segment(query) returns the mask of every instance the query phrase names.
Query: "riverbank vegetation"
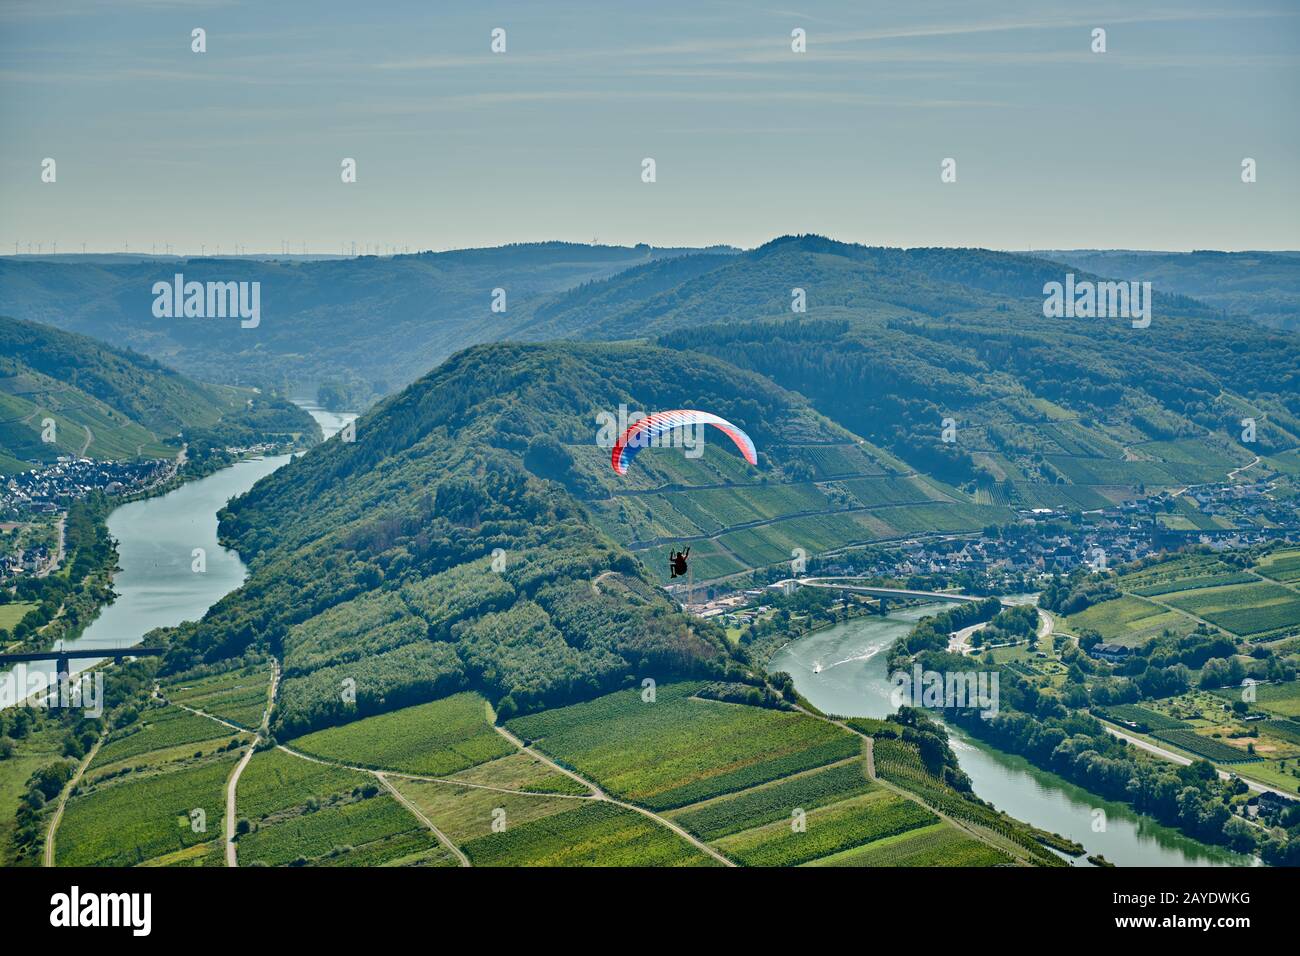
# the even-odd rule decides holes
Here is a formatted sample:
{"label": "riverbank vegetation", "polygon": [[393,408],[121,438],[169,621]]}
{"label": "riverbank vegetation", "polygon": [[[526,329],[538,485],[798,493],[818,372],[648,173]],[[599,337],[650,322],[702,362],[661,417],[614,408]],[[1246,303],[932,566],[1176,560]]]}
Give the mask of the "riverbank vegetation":
{"label": "riverbank vegetation", "polygon": [[83,758],[104,733],[133,725],[146,710],[156,662],[141,660],[114,667],[112,677],[103,681],[103,715],[98,717],[78,707],[47,707],[23,705],[0,710],[0,861],[7,865],[40,865],[48,822],[62,790]]}
{"label": "riverbank vegetation", "polygon": [[[1188,633],[1175,628],[1147,638],[1128,654],[1107,651],[1107,658],[1088,653],[1108,648],[1096,632],[1082,632],[1077,641],[1057,634],[1053,651],[1027,656],[989,651],[978,657],[980,667],[999,672],[998,714],[987,719],[975,708],[946,708],[943,717],[997,748],[1021,756],[1100,795],[1124,802],[1198,839],[1244,852],[1258,852],[1267,863],[1300,865],[1300,802],[1264,809],[1240,779],[1221,780],[1212,761],[1244,774],[1259,761],[1257,745],[1271,738],[1273,755],[1294,753],[1295,745],[1263,728],[1264,721],[1243,719],[1258,706],[1268,716],[1268,704],[1209,703],[1188,695],[1199,682],[1214,687],[1249,674],[1268,681],[1278,703],[1272,717],[1287,720],[1284,710],[1295,672],[1295,643],[1257,644],[1245,655],[1237,637],[1196,623]],[[1182,592],[1181,580],[1211,578],[1201,586],[1221,587],[1216,575],[1234,573],[1229,569],[1206,574],[1205,562],[1195,556],[1128,568],[1100,579],[1081,576],[1054,591],[1053,602],[1083,615],[1125,598],[1130,587]],[[938,647],[934,625],[922,621],[890,650],[892,667],[916,660],[923,668],[941,673],[971,671],[973,660]],[[1136,749],[1109,732],[1098,716],[1152,736],[1196,758],[1183,767]],[[1224,715],[1235,715],[1241,733],[1223,733]],[[1036,657],[1059,659],[1050,667]],[[1098,599],[1080,600],[1069,595],[1089,595]]]}
{"label": "riverbank vegetation", "polygon": [[25,575],[14,578],[11,589],[0,589],[7,605],[27,605],[24,613],[8,630],[0,629],[0,648],[9,644],[11,650],[45,650],[62,640],[70,640],[79,636],[105,603],[112,599],[111,576],[116,564],[116,551],[107,529],[106,519],[113,506],[112,500],[100,492],[70,504],[64,524],[64,557],[58,568],[45,576]]}

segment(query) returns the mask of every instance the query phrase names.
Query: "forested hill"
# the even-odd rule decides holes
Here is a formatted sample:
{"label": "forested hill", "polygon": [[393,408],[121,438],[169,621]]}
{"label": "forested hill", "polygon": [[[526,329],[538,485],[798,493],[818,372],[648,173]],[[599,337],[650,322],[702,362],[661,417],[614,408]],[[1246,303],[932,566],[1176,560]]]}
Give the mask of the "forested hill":
{"label": "forested hill", "polygon": [[[1064,279],[1062,265],[1030,256],[973,248],[901,248],[860,246],[813,235],[781,237],[740,255],[710,256],[690,262],[643,265],[572,291],[537,309],[526,335],[541,338],[576,337],[613,339],[665,332],[694,324],[791,315],[792,289],[805,289],[809,318],[833,308],[863,317],[885,318],[902,314],[937,316],[987,308],[1012,300],[1042,317],[1043,283]],[[1214,316],[1219,312],[1187,297],[1161,295],[1157,309],[1167,314]]]}
{"label": "forested hill", "polygon": [[[916,469],[955,484],[986,488],[996,501],[1026,506],[1100,507],[1151,489],[1219,479],[1257,454],[1271,455],[1300,445],[1300,338],[1263,328],[1187,298],[1156,293],[1150,326],[1136,329],[1127,318],[1044,318],[1043,285],[1063,278],[1067,267],[1026,256],[967,249],[886,249],[852,246],[809,235],[783,238],[740,256],[717,260],[714,268],[641,300],[624,302],[619,290],[645,281],[636,269],[572,294],[527,334],[608,340],[653,335],[662,346],[706,351],[806,395],[825,415],[901,457]],[[1242,418],[1256,419],[1258,440],[1252,448],[1241,444]],[[806,295],[806,312],[791,311],[795,288]],[[952,418],[955,428],[943,442],[943,420]]]}
{"label": "forested hill", "polygon": [[1248,318],[1260,324],[1300,332],[1300,252],[1224,252],[1218,251],[1168,252],[1116,250],[1035,251],[1038,256],[1083,270],[1117,278],[1140,276],[1153,282],[1156,289],[1191,296],[1232,316]]}
{"label": "forested hill", "polygon": [[[723,670],[728,652],[721,633],[678,614],[631,553],[597,529],[588,504],[610,494],[609,449],[597,447],[596,413],[698,407],[723,415],[748,431],[761,451],[756,470],[711,435],[703,459],[750,470],[749,481],[778,480],[790,466],[781,443],[847,438],[795,398],[760,378],[701,355],[625,345],[495,345],[470,348],[359,419],[354,443],[333,439],[269,476],[222,513],[221,531],[251,565],[252,577],[197,624],[182,627],[167,665],[174,669],[232,654],[262,641],[283,655],[285,670],[278,730],[285,736],[474,685],[508,711],[587,697],[634,680]],[[653,470],[657,461],[681,460],[682,448],[643,451],[632,467]],[[339,688],[348,679],[356,681],[356,707],[340,699]]]}
{"label": "forested hill", "polygon": [[[311,394],[326,379],[358,403],[391,393],[429,371],[454,352],[475,343],[506,338],[547,296],[634,266],[688,255],[698,250],[606,246],[549,242],[435,253],[313,261],[223,257],[78,260],[0,258],[0,302],[8,313],[128,346],[203,380],[275,388],[290,394]],[[179,272],[186,282],[259,282],[261,319],[254,329],[229,318],[155,317],[153,283],[170,282]],[[504,297],[493,311],[495,289],[504,291]]]}
{"label": "forested hill", "polygon": [[[255,422],[245,406],[254,393],[198,383],[144,356],[82,336],[35,323],[0,317],[0,473],[23,470],[61,455],[84,454],[91,457],[120,459],[175,456],[182,433],[208,433],[225,415]],[[276,413],[300,418],[299,431],[314,428],[306,414],[291,409]],[[54,419],[53,442],[42,441],[43,421]]]}

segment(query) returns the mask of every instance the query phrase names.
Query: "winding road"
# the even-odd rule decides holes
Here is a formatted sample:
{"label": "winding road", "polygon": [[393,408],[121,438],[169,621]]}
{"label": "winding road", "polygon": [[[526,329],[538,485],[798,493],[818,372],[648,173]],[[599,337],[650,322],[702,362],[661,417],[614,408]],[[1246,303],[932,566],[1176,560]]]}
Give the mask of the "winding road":
{"label": "winding road", "polygon": [[539,751],[527,746],[517,737],[505,728],[494,723],[493,728],[508,741],[520,750],[586,787],[592,792],[594,798],[637,812],[662,825],[689,842],[697,848],[725,866],[734,868],[737,864],[672,821],[648,809],[613,798],[594,783],[569,770]]}
{"label": "winding road", "polygon": [[232,773],[227,785],[225,823],[225,855],[227,867],[238,867],[236,839],[237,817],[237,788],[240,777],[267,731],[277,692],[280,675],[279,661],[272,658],[272,675],[268,692],[267,703],[261,722],[244,754]]}
{"label": "winding road", "polygon": [[[1180,765],[1190,765],[1193,761],[1189,758],[1142,739],[1102,721],[1107,732],[1139,749]],[[1239,774],[1235,774],[1215,767],[1219,778],[1224,780],[1239,779],[1252,791],[1259,793],[1269,792],[1292,800],[1296,799],[1294,794],[1257,782]]]}
{"label": "winding road", "polygon": [[60,793],[59,802],[53,815],[47,830],[44,850],[43,865],[47,867],[54,867],[55,845],[55,835],[65,809],[67,801],[88,767],[93,760],[105,739],[105,735],[101,735],[81,762],[74,774]]}
{"label": "winding road", "polygon": [[465,853],[457,846],[420,810],[406,797],[396,789],[382,772],[375,772],[375,776],[388,792],[427,828],[432,832],[435,836],[459,861],[460,866],[470,868],[471,864]]}

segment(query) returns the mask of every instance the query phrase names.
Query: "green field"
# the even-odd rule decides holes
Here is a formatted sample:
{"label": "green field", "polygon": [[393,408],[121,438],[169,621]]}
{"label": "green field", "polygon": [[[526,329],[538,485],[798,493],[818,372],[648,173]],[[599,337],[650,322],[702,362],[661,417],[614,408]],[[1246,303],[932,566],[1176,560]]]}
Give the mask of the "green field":
{"label": "green field", "polygon": [[16,815],[20,802],[26,791],[26,785],[32,774],[42,767],[55,761],[56,753],[20,753],[16,751],[12,756],[0,763],[0,865],[12,865],[17,859],[13,840],[18,827]]}
{"label": "green field", "polygon": [[29,611],[37,606],[36,602],[23,602],[19,601],[0,605],[0,628],[10,632],[14,627]]}
{"label": "green field", "polygon": [[643,702],[639,691],[623,691],[588,702],[511,720],[508,728],[526,740],[537,741],[540,748],[617,795],[655,809],[670,809],[739,790],[856,755],[862,750],[859,738],[822,721],[800,714],[690,698],[698,683],[659,685],[655,703]]}
{"label": "green field", "polygon": [[1014,486],[1015,496],[1022,508],[1047,508],[1066,511],[1103,509],[1111,506],[1112,502],[1092,487],[1077,485],[1061,485],[1015,481]]}
{"label": "green field", "polygon": [[497,790],[405,779],[394,779],[393,784],[408,799],[453,842],[462,846],[468,842],[492,834],[494,825],[509,830],[555,814],[571,811],[582,805],[583,800],[563,797],[501,792]]}
{"label": "green field", "polygon": [[1125,591],[1135,591],[1141,588],[1186,580],[1213,576],[1225,573],[1235,573],[1236,569],[1225,564],[1214,555],[1197,553],[1189,553],[1175,556],[1141,568],[1119,575],[1118,582]]}
{"label": "green field", "polygon": [[635,811],[601,801],[580,803],[573,808],[475,839],[460,847],[475,866],[719,866],[716,861],[677,835]]}
{"label": "green field", "polygon": [[[1063,861],[1040,843],[1031,828],[1005,814],[976,800],[972,800],[932,774],[927,768],[916,744],[889,737],[877,736],[874,741],[873,750],[877,776],[920,797],[930,806],[949,817],[977,827],[1005,840],[1008,848],[1013,845],[1023,849],[1038,865],[1063,866]],[[855,717],[848,722],[864,732],[871,732],[871,723]]]}
{"label": "green field", "polygon": [[1300,771],[1295,760],[1290,761],[1288,766],[1284,767],[1277,761],[1268,760],[1260,761],[1256,760],[1242,763],[1223,763],[1222,767],[1294,795],[1300,796]]}
{"label": "green field", "polygon": [[1163,582],[1141,587],[1130,588],[1133,594],[1148,597],[1204,588],[1250,583],[1257,580],[1254,576],[1241,572],[1226,572],[1222,573]]}
{"label": "green field", "polygon": [[193,845],[143,862],[139,865],[147,868],[160,867],[213,867],[218,868],[226,866],[224,837]]}
{"label": "green field", "polygon": [[100,749],[91,765],[96,768],[155,751],[232,736],[231,730],[217,722],[188,712],[178,707],[170,706],[146,711],[140,720],[121,731],[116,731]]}
{"label": "green field", "polygon": [[1007,865],[1013,862],[1011,857],[962,832],[950,824],[941,821],[809,862],[807,866],[856,867],[978,867]]}
{"label": "green field", "polygon": [[[69,799],[56,839],[56,860],[59,866],[130,866],[197,844],[223,833],[224,785],[238,758],[238,754],[228,754],[165,772],[136,774],[94,786],[84,793]],[[201,809],[204,815],[204,830],[195,833],[190,814]]]}
{"label": "green field", "polygon": [[237,806],[239,815],[255,822],[278,813],[307,805],[313,799],[320,802],[374,782],[369,774],[310,761],[281,750],[264,750],[253,755],[240,777],[237,792]]}
{"label": "green field", "polygon": [[783,819],[718,840],[715,845],[724,854],[747,866],[787,866],[796,865],[939,821],[935,814],[913,801],[884,790],[877,790],[868,794],[809,811],[806,815],[806,831],[797,831],[788,812]]}
{"label": "green field", "polygon": [[267,705],[268,686],[271,674],[269,665],[262,664],[196,679],[168,683],[163,690],[169,700],[200,710],[249,729],[256,729],[260,724]]}
{"label": "green field", "polygon": [[843,482],[844,486],[858,499],[862,506],[870,508],[884,506],[925,503],[932,501],[947,501],[956,500],[955,496],[942,494],[931,486],[917,478],[867,478],[850,480]]}
{"label": "green field", "polygon": [[1284,550],[1274,552],[1264,557],[1255,565],[1255,569],[1261,574],[1285,583],[1300,583],[1300,550]]}
{"label": "green field", "polygon": [[[1283,717],[1300,718],[1300,680],[1281,683],[1256,684],[1254,688],[1256,708]],[[1241,688],[1227,688],[1213,692],[1218,696],[1230,702],[1241,699]]]}
{"label": "green field", "polygon": [[1257,583],[1208,588],[1168,595],[1163,598],[1165,602],[1241,636],[1251,636],[1279,630],[1286,631],[1300,629],[1300,594],[1279,585],[1263,582]]}
{"label": "green field", "polygon": [[1271,734],[1287,742],[1300,746],[1300,722],[1286,718],[1275,718],[1264,721],[1263,728]]}
{"label": "green field", "polygon": [[445,776],[513,752],[513,746],[493,730],[487,721],[484,698],[474,693],[466,692],[425,704],[410,707],[310,734],[295,741],[295,749],[319,757],[360,766],[432,776]]}
{"label": "green field", "polygon": [[1196,625],[1194,621],[1174,611],[1170,611],[1140,597],[1124,595],[1116,599],[1099,603],[1063,619],[1066,630],[1074,634],[1085,628],[1096,630],[1105,640],[1130,646],[1137,646],[1169,629],[1181,634],[1193,632]]}
{"label": "green field", "polygon": [[789,561],[795,549],[800,548],[810,554],[879,539],[888,533],[888,528],[867,513],[857,512],[805,516],[727,532],[719,537],[718,542],[747,566],[755,567]]}
{"label": "green field", "polygon": [[1152,710],[1137,705],[1121,704],[1107,706],[1104,710],[1104,714],[1107,718],[1120,723],[1129,722],[1140,725],[1139,730],[1161,731],[1189,729],[1190,725],[1183,721],[1174,719]]}
{"label": "green field", "polygon": [[746,571],[746,566],[726,552],[718,541],[706,539],[682,543],[667,544],[639,553],[640,560],[663,582],[669,581],[669,560],[671,552],[678,550],[686,544],[690,547],[690,564],[695,581],[699,582],[727,576]]}
{"label": "green field", "polygon": [[798,456],[812,466],[818,479],[863,475],[883,474],[882,462],[864,452],[865,445],[847,444],[838,445],[804,446],[798,449]]}
{"label": "green field", "polygon": [[738,794],[691,806],[673,814],[673,819],[702,839],[712,840],[778,820],[788,820],[793,808],[811,809],[868,792],[878,787],[866,777],[864,762],[856,760],[744,791]]}
{"label": "green field", "polygon": [[528,754],[521,752],[514,753],[467,769],[452,775],[448,778],[459,783],[522,791],[546,795],[554,794],[587,795],[591,792],[589,788],[567,775],[554,770],[548,765]]}
{"label": "green field", "polygon": [[[351,853],[366,850],[368,845],[381,842],[387,851],[398,851],[403,855],[432,850],[438,841],[416,819],[389,794],[381,793],[372,797],[342,802],[308,811],[257,829],[238,840],[238,853],[241,866],[255,861],[270,865],[285,865],[296,861],[315,862],[333,853],[338,864],[376,865],[373,854],[358,861]],[[399,836],[407,838],[393,845],[392,838]],[[336,859],[346,855],[348,860]]]}
{"label": "green field", "polygon": [[1143,483],[1150,488],[1178,484],[1179,480],[1170,471],[1157,462],[1147,461],[1126,461],[1051,455],[1046,455],[1046,460],[1072,483],[1078,485],[1109,486],[1131,486]]}
{"label": "green field", "polygon": [[395,867],[400,866],[423,867],[455,867],[461,864],[452,853],[422,830],[407,830],[354,847],[350,846],[341,847],[325,856],[312,860],[312,865],[326,867],[371,867],[376,866]]}
{"label": "green field", "polygon": [[1161,730],[1153,735],[1157,739],[1173,745],[1183,750],[1211,761],[1221,763],[1246,763],[1263,758],[1252,758],[1246,752],[1244,747],[1234,747],[1221,741],[1197,733],[1191,730],[1175,730]]}

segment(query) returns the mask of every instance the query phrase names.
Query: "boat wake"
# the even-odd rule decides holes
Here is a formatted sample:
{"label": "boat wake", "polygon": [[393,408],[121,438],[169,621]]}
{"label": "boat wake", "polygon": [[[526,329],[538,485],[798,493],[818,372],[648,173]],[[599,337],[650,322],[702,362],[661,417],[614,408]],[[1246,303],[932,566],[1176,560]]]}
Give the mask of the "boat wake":
{"label": "boat wake", "polygon": [[814,671],[817,672],[839,666],[843,664],[866,661],[870,660],[876,656],[884,649],[885,645],[881,645],[867,650],[864,652],[832,663],[823,667],[819,663]]}

